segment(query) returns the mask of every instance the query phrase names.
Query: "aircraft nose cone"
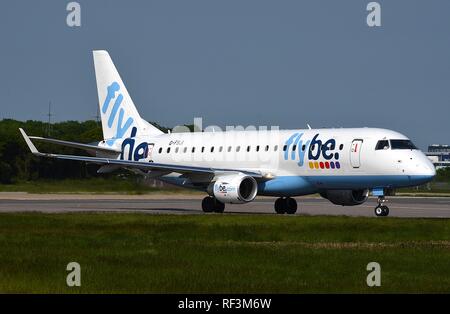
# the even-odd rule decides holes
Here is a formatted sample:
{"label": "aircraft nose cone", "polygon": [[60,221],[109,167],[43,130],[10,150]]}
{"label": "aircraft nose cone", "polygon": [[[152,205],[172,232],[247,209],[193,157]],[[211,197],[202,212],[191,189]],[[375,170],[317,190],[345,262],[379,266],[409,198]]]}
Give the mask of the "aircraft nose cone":
{"label": "aircraft nose cone", "polygon": [[434,178],[436,175],[436,170],[433,164],[432,166],[429,170],[426,175],[429,176],[430,180]]}
{"label": "aircraft nose cone", "polygon": [[434,178],[436,174],[436,170],[433,164],[429,158],[423,154],[419,154],[421,155],[416,155],[416,159],[412,158],[410,159],[413,161],[411,171],[411,175],[409,176],[409,180],[411,185],[420,185],[425,184],[429,182]]}
{"label": "aircraft nose cone", "polygon": [[424,156],[423,161],[421,164],[422,171],[422,177],[424,181],[428,182],[432,180],[435,176],[436,174],[436,170],[433,164],[428,158],[429,157]]}

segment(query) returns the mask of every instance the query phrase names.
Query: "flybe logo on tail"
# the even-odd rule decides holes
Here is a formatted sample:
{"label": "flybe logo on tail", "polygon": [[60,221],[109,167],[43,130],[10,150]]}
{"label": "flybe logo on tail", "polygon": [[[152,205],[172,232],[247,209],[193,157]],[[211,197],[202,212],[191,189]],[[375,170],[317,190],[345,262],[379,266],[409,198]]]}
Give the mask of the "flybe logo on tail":
{"label": "flybe logo on tail", "polygon": [[313,138],[308,140],[303,137],[304,133],[295,133],[289,137],[285,143],[284,152],[284,160],[298,160],[298,166],[304,166],[306,155],[310,163],[308,163],[311,169],[340,169],[339,156],[339,152],[336,151],[336,139],[330,139],[323,141],[319,139],[319,133],[315,134]]}
{"label": "flybe logo on tail", "polygon": [[[104,102],[102,108],[102,113],[105,114],[108,110],[113,99],[115,99],[113,107],[110,111],[107,123],[107,127],[111,129],[115,128],[115,135],[113,139],[106,140],[108,145],[112,146],[116,139],[123,138],[128,130],[132,125],[134,121],[132,117],[128,117],[124,123],[125,110],[121,106],[123,100],[123,96],[120,92],[120,86],[117,82],[113,82],[112,84],[107,87],[107,94]],[[117,98],[116,96],[116,92],[119,92]]]}

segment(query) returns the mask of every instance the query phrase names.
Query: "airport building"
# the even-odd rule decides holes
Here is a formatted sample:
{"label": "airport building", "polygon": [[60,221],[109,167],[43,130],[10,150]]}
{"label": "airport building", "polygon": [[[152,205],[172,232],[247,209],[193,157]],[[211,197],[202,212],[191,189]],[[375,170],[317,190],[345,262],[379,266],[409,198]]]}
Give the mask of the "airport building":
{"label": "airport building", "polygon": [[450,145],[446,145],[434,144],[429,146],[428,147],[428,151],[426,154],[431,161],[432,161],[436,168],[449,167],[450,165]]}

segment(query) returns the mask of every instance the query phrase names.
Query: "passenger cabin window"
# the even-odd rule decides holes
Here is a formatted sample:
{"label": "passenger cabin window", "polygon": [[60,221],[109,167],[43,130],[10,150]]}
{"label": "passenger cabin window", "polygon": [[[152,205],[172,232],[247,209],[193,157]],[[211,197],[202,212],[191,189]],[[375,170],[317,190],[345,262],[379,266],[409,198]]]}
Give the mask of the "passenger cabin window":
{"label": "passenger cabin window", "polygon": [[283,151],[286,151],[287,149],[287,145],[284,145],[283,147]]}
{"label": "passenger cabin window", "polygon": [[212,146],[210,150],[212,154],[214,151],[214,146]]}
{"label": "passenger cabin window", "polygon": [[170,153],[170,147],[167,148],[167,153]]}
{"label": "passenger cabin window", "polygon": [[247,146],[247,152],[250,152],[250,146]]}
{"label": "passenger cabin window", "polygon": [[240,150],[240,146],[237,146],[236,148],[236,152],[239,152]]}
{"label": "passenger cabin window", "polygon": [[219,152],[222,152],[223,148],[223,146],[220,146],[219,148]]}
{"label": "passenger cabin window", "polygon": [[195,153],[195,147],[192,147],[192,153]]}
{"label": "passenger cabin window", "polygon": [[162,147],[160,147],[158,151],[160,155],[162,152]]}
{"label": "passenger cabin window", "polygon": [[227,151],[230,152],[231,152],[232,147],[230,146],[229,145]]}
{"label": "passenger cabin window", "polygon": [[266,152],[269,151],[269,145],[266,145],[265,150]]}
{"label": "passenger cabin window", "polygon": [[389,141],[387,140],[379,140],[377,144],[375,150],[385,150],[389,149]]}
{"label": "passenger cabin window", "polygon": [[399,139],[391,139],[390,141],[392,150],[393,149],[404,149],[415,150],[417,149],[413,143],[409,140]]}
{"label": "passenger cabin window", "polygon": [[278,149],[278,145],[275,145],[274,147],[274,151],[275,153]]}
{"label": "passenger cabin window", "polygon": [[259,150],[260,146],[258,144],[256,147],[256,151],[259,152]]}

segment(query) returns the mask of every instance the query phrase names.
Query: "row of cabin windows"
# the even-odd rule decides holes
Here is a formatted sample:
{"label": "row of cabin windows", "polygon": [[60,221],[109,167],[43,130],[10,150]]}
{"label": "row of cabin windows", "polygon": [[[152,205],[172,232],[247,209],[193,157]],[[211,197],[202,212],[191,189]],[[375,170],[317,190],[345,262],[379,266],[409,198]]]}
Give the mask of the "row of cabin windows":
{"label": "row of cabin windows", "polygon": [[[187,153],[188,148],[184,146],[182,150],[181,151],[179,146],[175,148],[175,153],[178,153],[182,151],[183,153]],[[264,147],[264,151],[268,152],[270,148],[268,144]],[[258,152],[260,151],[260,145],[255,146],[255,151]],[[235,150],[236,152],[240,152],[241,146],[236,146]],[[278,145],[274,145],[273,150],[274,152],[278,151]],[[210,148],[210,152],[213,153],[216,147],[212,146]],[[293,145],[292,147],[292,151],[296,151],[297,147],[297,145]],[[218,151],[219,152],[223,152],[223,146],[219,146]],[[227,151],[227,152],[231,152],[232,150],[232,146],[228,146]],[[191,149],[191,153],[195,153],[196,147],[192,147]],[[164,148],[160,147],[158,151],[159,154],[161,154]],[[167,153],[170,153],[172,147],[168,147],[166,150]],[[314,151],[315,147],[315,145],[311,145],[310,148],[311,151]],[[251,151],[251,146],[247,146],[246,151],[249,152]],[[283,145],[283,151],[287,151],[287,145]],[[306,145],[302,145],[301,149],[305,152],[306,146]],[[204,145],[202,148],[201,146],[201,153],[204,153],[205,149]],[[339,149],[340,150],[344,149],[343,148],[343,144],[340,144]]]}
{"label": "row of cabin windows", "polygon": [[[184,147],[181,151],[179,147],[175,147],[175,153],[181,152],[186,153],[187,151],[187,147]],[[215,147],[213,146],[209,148],[211,153],[215,152]],[[269,151],[269,145],[264,146],[264,151]],[[219,152],[223,152],[223,146],[219,146],[218,151]],[[227,151],[227,152],[231,152],[232,150],[232,146],[228,146]],[[236,146],[236,152],[239,152],[241,147],[240,146]],[[161,154],[163,149],[161,146],[157,152]],[[195,153],[196,147],[192,147],[191,150],[192,153]],[[260,150],[260,145],[256,146],[256,151],[259,152]],[[276,152],[278,149],[278,145],[275,145],[273,149]],[[171,149],[169,146],[166,150],[167,153],[170,153]],[[251,148],[251,146],[247,146],[247,152],[250,152]],[[202,148],[201,146],[201,152],[204,153],[205,149],[204,145]]]}
{"label": "row of cabin windows", "polygon": [[[314,144],[310,146],[310,151],[314,151],[316,147],[316,145]],[[293,145],[292,150],[292,151],[296,151],[297,147],[297,145]],[[301,150],[304,151],[306,150],[306,145],[302,145]],[[287,149],[287,145],[284,145],[283,147],[283,151],[286,151]],[[339,149],[340,150],[344,149],[343,148],[343,144],[340,144]],[[319,149],[321,149],[321,145],[317,144]],[[323,145],[322,148],[324,147]]]}

